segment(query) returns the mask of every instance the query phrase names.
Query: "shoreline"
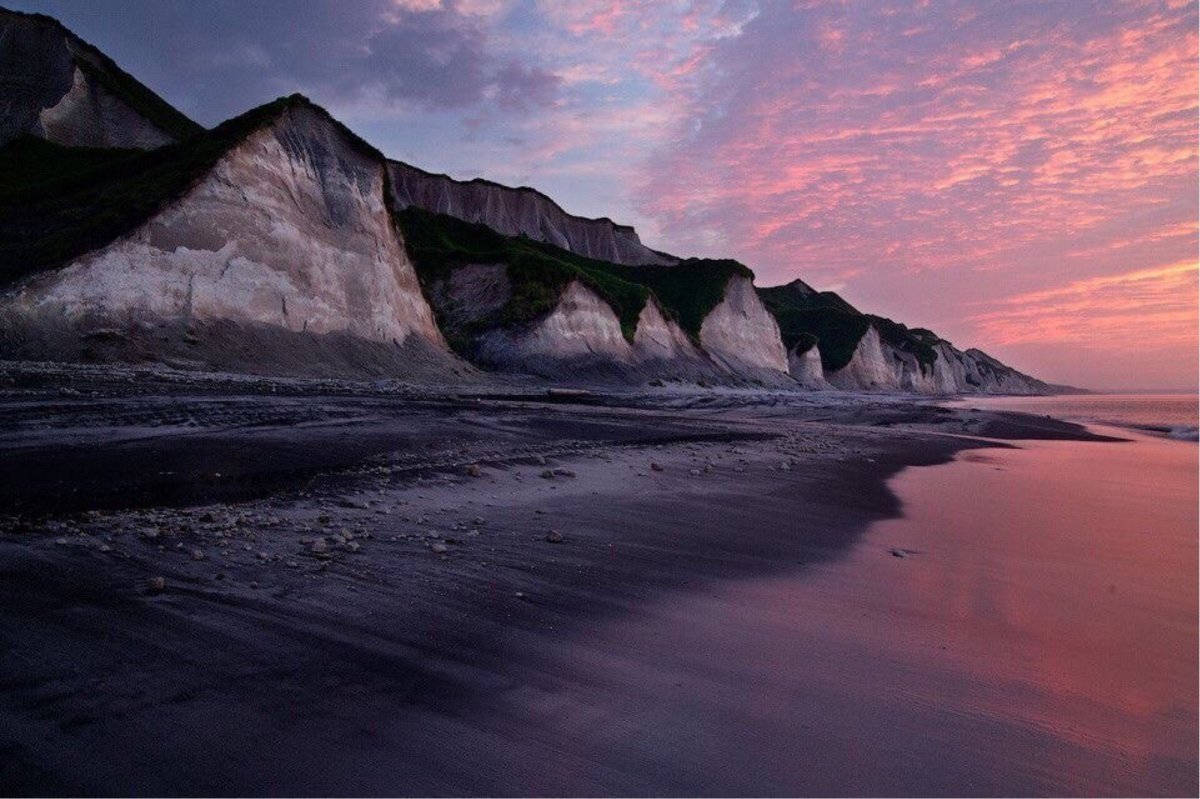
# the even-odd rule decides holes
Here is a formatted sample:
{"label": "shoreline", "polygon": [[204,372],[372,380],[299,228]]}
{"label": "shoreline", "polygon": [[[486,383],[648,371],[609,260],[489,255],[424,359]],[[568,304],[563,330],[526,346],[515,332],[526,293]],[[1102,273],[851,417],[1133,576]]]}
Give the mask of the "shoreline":
{"label": "shoreline", "polygon": [[[0,786],[8,793],[322,793],[507,793],[501,774],[474,773],[451,739],[470,739],[481,753],[523,733],[472,727],[495,696],[537,684],[541,703],[565,677],[541,671],[559,645],[613,620],[633,618],[664,596],[809,570],[842,560],[871,525],[901,512],[887,481],[907,466],[944,463],[963,450],[1005,445],[964,435],[1093,437],[1077,426],[860,398],[850,402],[734,406],[702,397],[665,409],[516,401],[339,397],[299,398],[323,409],[319,418],[295,419],[286,400],[123,395],[100,398],[49,397],[8,403],[7,469],[45,497],[35,514],[7,520],[1,540],[0,678],[8,688],[0,705]],[[60,495],[49,489],[76,474],[102,449],[111,455],[88,497],[102,497],[122,462],[139,465],[184,451],[179,482],[222,463],[223,476],[176,506],[55,517],[42,512]],[[263,465],[315,450],[325,461],[279,475]],[[60,430],[29,432],[25,418],[64,419]],[[38,473],[57,460],[62,469],[39,483]],[[82,418],[46,411],[63,402]],[[154,756],[126,763],[128,752],[150,752]]]}

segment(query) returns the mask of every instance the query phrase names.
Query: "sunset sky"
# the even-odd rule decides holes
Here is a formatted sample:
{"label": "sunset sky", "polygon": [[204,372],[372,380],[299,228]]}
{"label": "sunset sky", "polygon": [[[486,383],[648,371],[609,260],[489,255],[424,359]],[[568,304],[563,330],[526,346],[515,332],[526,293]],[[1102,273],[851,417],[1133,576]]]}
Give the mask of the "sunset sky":
{"label": "sunset sky", "polygon": [[683,255],[733,256],[755,269],[761,286],[797,278],[841,293],[862,309],[934,329],[960,347],[977,346],[1040,378],[1097,388],[1197,386],[1197,7],[1195,2],[939,2],[935,0],[618,2],[529,0],[372,0],[368,2],[133,1],[75,2],[6,2],[10,7],[52,14],[198,121],[209,125],[293,90],[309,95],[390,156],[462,178],[478,176],[540,188],[575,213],[633,223],[649,245]]}

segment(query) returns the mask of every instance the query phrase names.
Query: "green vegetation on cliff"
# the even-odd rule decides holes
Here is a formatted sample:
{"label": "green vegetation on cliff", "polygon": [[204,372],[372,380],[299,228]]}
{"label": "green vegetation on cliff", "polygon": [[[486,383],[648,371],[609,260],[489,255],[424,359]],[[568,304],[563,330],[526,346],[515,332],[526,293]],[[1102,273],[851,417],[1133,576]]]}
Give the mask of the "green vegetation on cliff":
{"label": "green vegetation on cliff", "polygon": [[794,346],[800,354],[815,345],[819,347],[823,369],[827,372],[839,371],[849,363],[860,340],[873,325],[882,341],[900,351],[914,354],[923,370],[932,366],[938,356],[933,347],[941,340],[930,331],[919,328],[910,329],[889,319],[861,313],[834,292],[816,292],[797,280],[789,285],[758,289],[765,306],[774,314],[780,327],[784,345],[790,352]]}
{"label": "green vegetation on cliff", "polygon": [[522,236],[505,236],[486,226],[412,207],[394,213],[423,286],[432,295],[434,286],[448,279],[455,268],[473,264],[504,264],[511,287],[510,299],[494,317],[478,320],[473,327],[510,326],[531,322],[553,309],[567,286],[577,280],[603,298],[615,311],[625,337],[632,342],[640,314],[652,295],[668,317],[672,318],[695,340],[704,318],[722,300],[728,280],[735,275],[753,276],[747,268],[735,261],[691,259],[674,266],[626,266],[587,258],[557,247]]}

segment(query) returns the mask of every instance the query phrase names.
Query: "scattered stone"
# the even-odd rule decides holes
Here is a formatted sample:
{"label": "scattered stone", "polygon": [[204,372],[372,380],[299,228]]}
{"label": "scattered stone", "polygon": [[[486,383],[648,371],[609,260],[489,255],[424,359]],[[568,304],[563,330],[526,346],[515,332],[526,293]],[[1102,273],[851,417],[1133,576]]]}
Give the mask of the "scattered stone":
{"label": "scattered stone", "polygon": [[541,478],[550,480],[554,479],[555,475],[554,471],[549,469],[541,471],[540,476]]}
{"label": "scattered stone", "polygon": [[483,475],[482,470],[478,464],[472,464],[467,467],[466,472],[470,477],[477,478],[481,478]]}
{"label": "scattered stone", "polygon": [[564,537],[558,530],[550,530],[544,539],[550,543],[561,543],[564,541]]}
{"label": "scattered stone", "polygon": [[529,597],[523,592],[517,591],[514,595],[518,600],[525,601],[529,601]]}
{"label": "scattered stone", "polygon": [[163,592],[166,587],[166,581],[164,577],[160,576],[156,576],[149,579],[147,588],[149,592],[155,594]]}
{"label": "scattered stone", "polygon": [[448,547],[444,544],[439,542],[435,542],[430,546],[431,551],[436,554],[442,554],[448,552]]}
{"label": "scattered stone", "polygon": [[310,546],[310,550],[313,554],[318,555],[326,554],[328,551],[328,544],[324,538],[320,538],[313,541]]}
{"label": "scattered stone", "polygon": [[651,462],[650,466],[651,470],[658,472],[664,471],[664,467],[660,464],[656,462]]}
{"label": "scattered stone", "polygon": [[893,557],[900,558],[906,558],[908,554],[906,550],[898,548],[894,548],[889,551]]}
{"label": "scattered stone", "polygon": [[198,561],[204,560],[206,556],[205,556],[204,552],[198,549],[194,549],[191,553],[191,559]]}

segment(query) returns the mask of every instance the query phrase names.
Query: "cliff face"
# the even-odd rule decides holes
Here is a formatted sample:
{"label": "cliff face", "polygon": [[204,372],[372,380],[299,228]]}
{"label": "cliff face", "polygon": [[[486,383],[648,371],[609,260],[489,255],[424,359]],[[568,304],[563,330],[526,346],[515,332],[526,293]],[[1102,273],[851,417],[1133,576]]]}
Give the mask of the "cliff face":
{"label": "cliff face", "polygon": [[206,349],[205,331],[239,325],[248,331],[240,345],[253,347],[257,330],[268,349],[254,354],[267,369],[273,358],[284,358],[287,341],[327,336],[340,340],[339,350],[353,355],[355,341],[371,351],[368,360],[387,371],[388,353],[415,344],[432,353],[446,349],[386,206],[384,163],[352,142],[325,115],[306,105],[293,105],[231,147],[189,192],[172,202],[131,233],[58,269],[23,281],[0,296],[0,324],[10,349],[23,340],[42,344],[101,338],[131,340],[154,351],[157,336],[168,350],[182,338],[200,361],[219,364],[231,354]]}
{"label": "cliff face", "polygon": [[72,146],[151,149],[176,141],[201,129],[119,68],[109,59],[50,18],[37,15],[27,15],[0,9],[0,145],[20,136],[29,135]]}
{"label": "cliff face", "polygon": [[654,299],[647,302],[638,316],[632,340],[626,336],[617,313],[602,297],[579,281],[570,282],[549,312],[530,322],[516,325],[500,323],[496,316],[510,299],[511,287],[504,264],[474,264],[454,270],[448,278],[430,287],[430,294],[449,336],[486,368],[563,378],[615,378],[620,380],[720,378],[722,372],[697,349],[677,324],[668,319]]}
{"label": "cliff face", "polygon": [[625,338],[617,314],[602,298],[581,283],[573,281],[566,289],[553,310],[534,323],[513,328],[494,327],[479,335],[477,350],[480,361],[490,367],[554,377],[613,377],[621,379],[641,379],[658,377],[687,378],[714,374],[712,367],[692,345],[679,327],[665,318],[655,302],[648,302],[640,315],[632,342]]}
{"label": "cliff face", "polygon": [[774,318],[761,302],[749,278],[733,277],[726,286],[724,300],[704,318],[700,333],[700,345],[713,359],[731,373],[744,374],[765,373],[771,375],[788,373],[788,357],[783,345],[779,328]]}
{"label": "cliff face", "polygon": [[936,356],[932,363],[924,363],[911,353],[902,351],[882,340],[877,329],[872,325],[860,340],[849,363],[844,368],[824,374],[828,384],[843,390],[905,392],[932,395],[967,393],[1024,394],[1043,394],[1052,392],[1050,386],[1003,364],[978,350],[961,351],[942,340],[933,347]]}
{"label": "cliff face", "polygon": [[789,375],[802,387],[812,390],[820,390],[832,388],[825,379],[818,347],[813,346],[802,352],[799,351],[799,347],[795,347],[788,353]]}
{"label": "cliff face", "polygon": [[626,334],[617,311],[595,291],[576,279],[566,286],[550,311],[526,323],[508,323],[502,312],[511,297],[512,287],[505,264],[472,264],[457,268],[427,288],[449,338],[484,367],[553,377],[694,380],[721,382],[759,381],[777,385],[790,385],[786,354],[771,316],[759,303],[748,278],[731,277],[720,302],[706,315],[697,345],[651,295],[638,315],[632,337]]}
{"label": "cliff face", "polygon": [[412,206],[486,226],[508,236],[524,235],[590,258],[620,264],[672,264],[674,260],[643,245],[632,227],[618,225],[607,219],[589,219],[570,215],[548,197],[530,188],[511,188],[483,180],[457,181],[445,175],[432,174],[401,162],[388,162],[395,206],[400,209]]}

